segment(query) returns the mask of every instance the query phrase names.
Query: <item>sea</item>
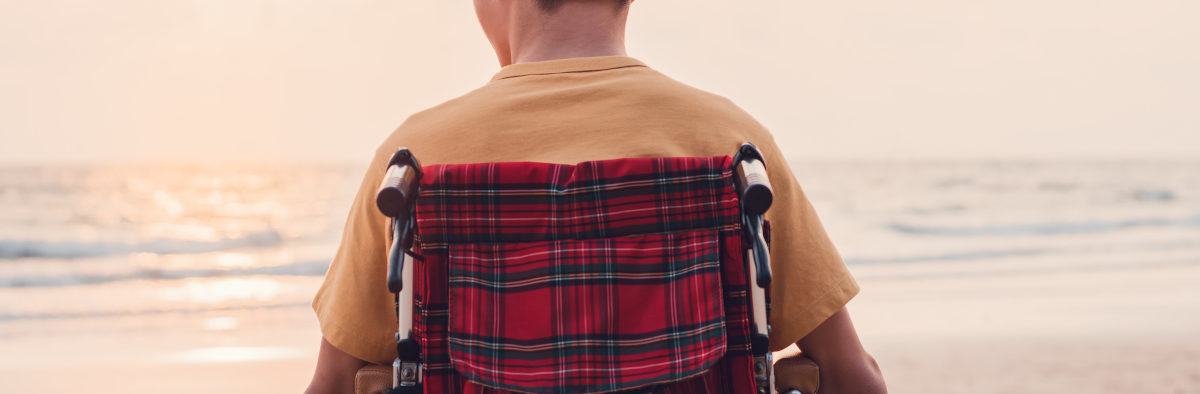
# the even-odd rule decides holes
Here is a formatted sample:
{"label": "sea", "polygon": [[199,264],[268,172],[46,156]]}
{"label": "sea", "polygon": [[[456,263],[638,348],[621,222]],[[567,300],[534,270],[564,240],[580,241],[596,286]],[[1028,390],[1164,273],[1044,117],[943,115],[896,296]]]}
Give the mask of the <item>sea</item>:
{"label": "sea", "polygon": [[[128,317],[284,308],[307,308],[336,250],[350,204],[365,169],[361,164],[260,164],[0,166],[0,324],[81,318]],[[1200,160],[953,160],[935,161],[871,160],[845,161],[793,160],[790,164],[847,264],[860,279],[959,276],[986,277],[1200,265]]]}

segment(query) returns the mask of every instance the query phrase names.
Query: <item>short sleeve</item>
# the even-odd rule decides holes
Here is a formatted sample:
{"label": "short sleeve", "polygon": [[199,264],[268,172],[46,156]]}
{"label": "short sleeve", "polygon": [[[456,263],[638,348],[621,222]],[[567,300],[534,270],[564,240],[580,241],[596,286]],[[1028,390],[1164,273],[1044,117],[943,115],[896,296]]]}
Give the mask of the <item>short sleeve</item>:
{"label": "short sleeve", "polygon": [[394,334],[396,327],[393,295],[387,290],[385,281],[389,241],[387,232],[388,220],[376,207],[374,199],[376,190],[383,175],[386,157],[377,152],[365,175],[351,206],[338,249],[312,304],[318,318],[323,338],[335,347],[359,359],[378,364],[389,364],[395,357]]}
{"label": "short sleeve", "polygon": [[763,154],[774,193],[774,202],[765,217],[771,222],[771,261],[773,277],[771,291],[770,344],[771,350],[780,350],[798,341],[839,310],[858,293],[859,288],[827,234],[816,213],[777,146],[772,142],[758,145]]}

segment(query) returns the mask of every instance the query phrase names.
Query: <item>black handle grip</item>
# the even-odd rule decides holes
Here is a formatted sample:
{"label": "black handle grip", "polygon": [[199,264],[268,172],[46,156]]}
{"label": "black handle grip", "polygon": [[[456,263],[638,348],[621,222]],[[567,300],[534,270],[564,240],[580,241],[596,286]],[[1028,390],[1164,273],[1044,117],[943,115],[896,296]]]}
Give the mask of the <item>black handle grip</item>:
{"label": "black handle grip", "polygon": [[768,288],[772,280],[772,275],[770,263],[769,249],[762,234],[763,219],[761,215],[756,215],[748,218],[748,231],[750,231],[751,241],[751,253],[753,254],[756,267],[756,284],[761,288]]}
{"label": "black handle grip", "polygon": [[403,288],[403,280],[402,273],[405,260],[404,250],[409,246],[406,245],[411,227],[408,223],[409,219],[407,213],[402,213],[403,218],[399,217],[393,219],[393,240],[390,248],[387,281],[387,286],[390,292],[395,293],[399,293]]}

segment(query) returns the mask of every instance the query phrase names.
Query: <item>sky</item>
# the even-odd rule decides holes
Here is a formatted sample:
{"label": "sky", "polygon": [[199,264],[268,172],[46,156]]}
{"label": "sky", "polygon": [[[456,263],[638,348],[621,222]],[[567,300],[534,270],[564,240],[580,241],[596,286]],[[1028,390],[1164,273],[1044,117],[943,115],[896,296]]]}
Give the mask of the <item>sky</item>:
{"label": "sky", "polygon": [[[683,82],[731,98],[770,128],[787,154],[797,158],[841,159],[878,158],[1200,158],[1200,2],[1189,0],[1111,1],[1058,0],[888,1],[827,2],[797,1],[637,0],[631,11],[628,36],[629,54]],[[0,0],[0,163],[303,160],[365,162],[382,138],[412,113],[472,90],[486,82],[499,67],[478,26],[469,1],[295,0]]]}

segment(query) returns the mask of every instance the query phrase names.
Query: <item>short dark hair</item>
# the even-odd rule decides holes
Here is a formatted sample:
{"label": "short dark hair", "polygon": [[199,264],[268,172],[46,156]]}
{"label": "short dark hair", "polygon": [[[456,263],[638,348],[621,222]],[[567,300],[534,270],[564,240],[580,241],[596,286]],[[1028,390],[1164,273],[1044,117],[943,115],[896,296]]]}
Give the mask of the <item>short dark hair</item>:
{"label": "short dark hair", "polygon": [[[569,0],[536,0],[538,3],[540,9],[547,12],[551,12],[557,9]],[[630,0],[612,0],[617,3],[619,9],[620,8],[629,5]]]}

